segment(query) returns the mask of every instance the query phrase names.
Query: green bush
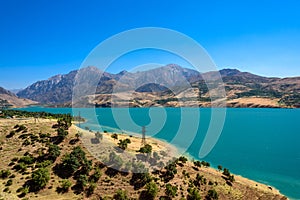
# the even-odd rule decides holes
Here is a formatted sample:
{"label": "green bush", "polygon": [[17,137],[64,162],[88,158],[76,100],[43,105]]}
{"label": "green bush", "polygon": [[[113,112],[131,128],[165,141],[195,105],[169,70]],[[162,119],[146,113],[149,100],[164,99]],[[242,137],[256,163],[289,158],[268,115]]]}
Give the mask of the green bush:
{"label": "green bush", "polygon": [[114,200],[129,200],[129,196],[128,198],[126,191],[124,191],[120,189],[118,189],[116,193],[113,197]]}
{"label": "green bush", "polygon": [[39,190],[45,187],[49,181],[50,179],[50,173],[48,169],[46,168],[40,168],[38,169],[32,173],[31,182],[32,180],[32,186],[34,190]]}
{"label": "green bush", "polygon": [[153,199],[157,196],[158,192],[158,188],[156,183],[152,181],[153,182],[148,183],[146,186],[146,195],[149,199]]}
{"label": "green bush", "polygon": [[200,194],[198,189],[194,188],[188,188],[188,193],[187,200],[200,200],[201,198]]}
{"label": "green bush", "polygon": [[67,192],[71,186],[72,184],[72,182],[71,181],[67,179],[63,179],[61,182],[60,188],[65,192]]}
{"label": "green bush", "polygon": [[166,186],[165,193],[169,198],[174,198],[176,196],[178,188],[176,187],[178,186],[172,186],[171,184],[167,184]]}
{"label": "green bush", "polygon": [[15,171],[25,172],[27,168],[27,165],[25,163],[21,162],[22,163],[17,163],[19,164],[15,165],[13,169],[17,170]]}
{"label": "green bush", "polygon": [[26,155],[28,156],[24,156],[20,158],[18,162],[20,163],[24,163],[28,165],[33,164],[35,162],[35,158],[31,155]]}
{"label": "green bush", "polygon": [[11,186],[13,182],[12,179],[10,179],[6,182],[5,186]]}
{"label": "green bush", "polygon": [[11,174],[10,170],[1,170],[0,173],[0,177],[1,179],[5,179],[9,177]]}
{"label": "green bush", "polygon": [[50,160],[46,160],[40,163],[37,163],[36,166],[36,168],[44,168],[52,164],[52,161]]}
{"label": "green bush", "polygon": [[209,190],[206,196],[206,199],[209,200],[217,200],[218,198],[218,193],[213,189],[211,190]]}

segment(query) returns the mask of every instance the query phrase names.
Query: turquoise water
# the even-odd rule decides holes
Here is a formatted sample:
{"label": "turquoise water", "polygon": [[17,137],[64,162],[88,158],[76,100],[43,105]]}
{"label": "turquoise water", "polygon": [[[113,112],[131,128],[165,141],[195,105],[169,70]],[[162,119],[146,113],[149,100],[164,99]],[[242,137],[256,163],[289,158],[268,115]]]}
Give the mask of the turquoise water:
{"label": "turquoise water", "polygon": [[[239,108],[241,109],[228,108],[226,111],[226,120],[220,137],[213,150],[203,159],[210,162],[215,167],[219,164],[229,169],[234,173],[276,187],[282,193],[292,199],[300,199],[300,109],[259,109]],[[114,119],[111,108],[100,108],[95,111],[91,109],[80,109],[81,115],[88,120],[82,127],[86,126],[95,130],[99,129],[98,122],[104,130],[113,131],[119,128],[119,124],[123,124],[120,129],[140,133],[140,126],[147,126],[147,134],[151,135],[156,133],[155,127],[148,125],[155,122],[155,117],[160,118],[165,115],[166,120],[161,129],[155,137],[163,139],[170,142],[177,133],[183,111],[192,125],[196,115],[200,115],[199,127],[195,139],[186,151],[193,157],[198,158],[199,151],[204,137],[208,128],[211,116],[211,109],[207,108],[190,108],[183,110],[179,108],[166,108],[165,111],[161,108],[152,109],[152,122],[149,113],[149,108],[131,108],[129,111],[134,123],[130,123],[127,115],[120,116],[118,124]],[[24,110],[33,111],[43,111],[57,113],[68,113],[72,112],[72,108],[49,108],[31,107]],[[193,134],[191,125],[191,131],[188,125],[182,130],[186,136]],[[184,148],[178,139],[174,144],[179,147]],[[124,109],[120,108],[115,109],[116,113],[123,113]],[[78,115],[79,109],[75,110],[74,115]],[[182,142],[186,139],[182,137]],[[95,114],[96,118],[92,118]],[[161,125],[161,121],[157,124]]]}

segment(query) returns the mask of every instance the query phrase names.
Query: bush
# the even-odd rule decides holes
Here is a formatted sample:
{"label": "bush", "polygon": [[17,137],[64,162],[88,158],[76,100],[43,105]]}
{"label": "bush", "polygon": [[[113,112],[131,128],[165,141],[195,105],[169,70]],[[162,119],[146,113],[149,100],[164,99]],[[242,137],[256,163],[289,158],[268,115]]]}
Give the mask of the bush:
{"label": "bush", "polygon": [[14,130],[10,132],[6,137],[6,138],[10,138],[14,136],[16,132]]}
{"label": "bush", "polygon": [[55,161],[57,157],[59,157],[61,152],[60,149],[60,147],[54,144],[50,144],[48,148],[48,155],[47,155],[50,160]]}
{"label": "bush", "polygon": [[5,186],[11,186],[13,182],[12,179],[10,179],[6,182]]}
{"label": "bush", "polygon": [[33,164],[35,162],[35,158],[31,155],[26,155],[28,156],[24,156],[20,158],[18,162],[20,163],[24,163],[28,165]]}
{"label": "bush", "polygon": [[180,158],[179,156],[179,161],[183,162],[181,163],[186,163],[188,160],[186,157],[182,156]]}
{"label": "bush", "polygon": [[52,164],[52,161],[48,160],[46,160],[40,163],[37,163],[36,166],[36,168],[44,168]]}
{"label": "bush", "polygon": [[95,183],[100,179],[101,175],[102,175],[100,170],[98,168],[94,170],[96,171],[90,176],[89,181],[93,183]]}
{"label": "bush", "polygon": [[148,199],[153,199],[157,196],[158,192],[158,188],[155,182],[151,181],[153,182],[148,183],[146,186],[146,195]]}
{"label": "bush", "polygon": [[122,189],[118,189],[116,193],[113,197],[113,199],[118,200],[129,200],[129,196],[128,198],[126,191],[120,190]]}
{"label": "bush", "polygon": [[71,186],[72,185],[71,181],[67,179],[63,179],[61,182],[60,188],[65,192],[67,192]]}
{"label": "bush", "polygon": [[194,165],[198,167],[201,167],[201,162],[199,161],[194,161]]}
{"label": "bush", "polygon": [[87,189],[87,196],[89,196],[93,194],[95,189],[96,189],[97,185],[94,183],[90,183],[89,187]]}
{"label": "bush", "polygon": [[139,152],[142,153],[151,153],[152,151],[152,146],[150,144],[146,144],[145,146],[140,148]]}
{"label": "bush", "polygon": [[195,188],[188,188],[188,193],[187,200],[200,200],[201,198],[199,191]]}
{"label": "bush", "polygon": [[206,199],[211,200],[217,200],[218,198],[218,193],[213,189],[211,190],[209,190],[206,196]]}
{"label": "bush", "polygon": [[5,179],[9,177],[11,174],[10,170],[1,170],[0,173],[0,177],[1,179]]}
{"label": "bush", "polygon": [[50,179],[50,174],[48,169],[44,168],[39,168],[39,169],[35,171],[32,173],[32,177],[31,182],[32,180],[32,185],[30,186],[32,186],[34,190],[39,190],[45,187]]}
{"label": "bush", "polygon": [[25,172],[27,168],[27,165],[25,163],[21,162],[22,163],[19,163],[12,168],[16,170],[16,171]]}
{"label": "bush", "polygon": [[[114,133],[114,134],[111,135],[112,138],[116,140],[118,139],[118,135]],[[105,134],[105,131],[104,132]]]}
{"label": "bush", "polygon": [[166,186],[165,193],[169,198],[174,198],[176,196],[178,188],[176,187],[178,186],[172,186],[171,184],[167,184]]}

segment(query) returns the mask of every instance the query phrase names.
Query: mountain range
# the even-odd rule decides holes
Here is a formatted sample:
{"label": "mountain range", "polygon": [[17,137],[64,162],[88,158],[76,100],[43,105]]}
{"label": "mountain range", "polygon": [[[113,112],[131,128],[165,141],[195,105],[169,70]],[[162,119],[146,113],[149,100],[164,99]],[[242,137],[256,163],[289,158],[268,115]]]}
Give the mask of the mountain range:
{"label": "mountain range", "polygon": [[34,101],[28,99],[22,98],[17,97],[14,93],[1,87],[0,88],[0,108],[15,107],[20,107],[36,104],[38,103]]}
{"label": "mountain range", "polygon": [[[130,72],[124,71],[114,74],[102,71],[95,67],[87,67],[80,70],[76,70],[64,75],[57,75],[45,80],[39,81],[18,92],[17,95],[20,98],[29,99],[44,105],[59,106],[72,106],[73,87],[81,86],[78,88],[81,93],[80,98],[73,100],[73,106],[121,107],[125,106],[136,107],[163,106],[177,107],[180,106],[199,106],[201,107],[218,106],[218,104],[211,104],[221,99],[213,99],[214,94],[218,92],[222,85],[226,93],[226,106],[231,107],[300,107],[300,77],[282,78],[260,76],[246,72],[242,72],[236,69],[224,69],[217,72],[214,71],[203,73],[174,64],[170,64],[165,66],[144,71]],[[15,94],[9,93],[9,97]],[[219,81],[223,80],[224,85]],[[221,75],[222,79],[217,79]]]}

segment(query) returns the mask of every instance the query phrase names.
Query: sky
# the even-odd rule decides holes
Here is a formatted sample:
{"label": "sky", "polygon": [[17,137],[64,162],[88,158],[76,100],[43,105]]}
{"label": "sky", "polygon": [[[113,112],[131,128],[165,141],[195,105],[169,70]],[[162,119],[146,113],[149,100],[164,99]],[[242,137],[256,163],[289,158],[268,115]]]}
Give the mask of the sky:
{"label": "sky", "polygon": [[[290,76],[300,76],[300,1],[268,1],[262,0],[240,1],[226,0],[206,1],[198,0],[192,1],[150,0],[112,0],[108,1],[100,0],[94,1],[72,0],[0,0],[0,86],[10,89],[23,88],[39,80],[46,79],[57,74],[65,74],[72,70],[78,69],[89,54],[99,43],[114,35],[127,30],[144,27],[159,27],[171,29],[182,33],[193,39],[201,45],[211,57],[219,69],[228,68],[234,68],[265,76],[285,77]],[[134,65],[134,55],[125,62],[117,65],[110,71],[115,73],[124,70],[130,70]],[[151,62],[163,64],[173,63],[179,61],[170,56],[155,56],[150,54]]]}

